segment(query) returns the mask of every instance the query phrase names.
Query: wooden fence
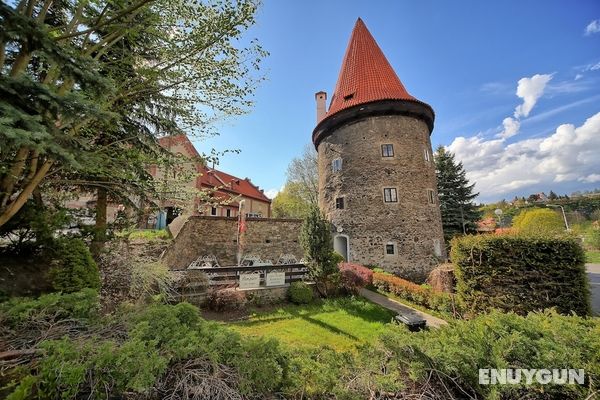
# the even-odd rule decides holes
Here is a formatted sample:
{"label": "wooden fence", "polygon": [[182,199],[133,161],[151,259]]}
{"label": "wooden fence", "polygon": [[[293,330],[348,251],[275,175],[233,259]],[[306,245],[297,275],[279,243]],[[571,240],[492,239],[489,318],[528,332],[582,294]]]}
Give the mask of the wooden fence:
{"label": "wooden fence", "polygon": [[230,266],[224,267],[204,267],[192,269],[187,271],[197,271],[204,272],[208,278],[208,285],[212,288],[236,287],[240,289],[253,289],[275,287],[287,285],[295,281],[299,281],[304,280],[308,270],[305,264],[281,264],[279,265]]}

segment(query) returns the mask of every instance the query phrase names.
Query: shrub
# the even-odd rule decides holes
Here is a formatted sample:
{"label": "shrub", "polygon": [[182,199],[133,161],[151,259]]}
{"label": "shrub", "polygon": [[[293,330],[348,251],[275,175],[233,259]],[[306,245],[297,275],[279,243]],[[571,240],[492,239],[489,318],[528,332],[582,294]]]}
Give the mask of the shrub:
{"label": "shrub", "polygon": [[[433,398],[533,399],[577,399],[592,398],[592,393],[600,389],[600,342],[597,338],[600,327],[600,320],[573,316],[563,316],[551,311],[541,313],[532,313],[525,317],[510,313],[494,312],[479,316],[469,321],[458,321],[443,328],[411,334],[407,334],[406,329],[389,329],[380,339],[375,351],[363,351],[363,362],[366,366],[371,361],[376,374],[383,369],[392,373],[400,368],[401,374],[410,376],[413,381],[439,387],[440,395]],[[541,385],[535,382],[531,384],[489,385],[479,385],[479,368],[505,369],[510,368],[545,369],[550,368],[581,368],[585,370],[585,385]],[[455,392],[449,397],[447,390]]]}
{"label": "shrub", "polygon": [[565,229],[564,221],[558,213],[550,209],[545,209],[542,208],[538,209],[524,210],[513,219],[513,227],[518,233],[532,235],[553,235],[563,233]]}
{"label": "shrub", "polygon": [[373,283],[373,270],[358,264],[348,263],[339,263],[340,274],[340,281],[342,289],[348,293],[353,294],[358,294],[359,290]]}
{"label": "shrub", "polygon": [[142,259],[132,262],[131,269],[131,279],[129,291],[130,296],[135,299],[144,298],[157,294],[163,294],[169,297],[174,296],[175,290],[175,280],[174,276],[166,265],[160,262],[151,261]]}
{"label": "shrub", "polygon": [[214,311],[231,311],[243,309],[247,302],[245,292],[237,290],[234,288],[227,288],[229,289],[211,290],[207,293],[206,304],[208,308]]}
{"label": "shrub", "polygon": [[292,282],[288,290],[290,301],[296,304],[309,304],[313,299],[313,291],[311,287],[305,283],[300,281]]}
{"label": "shrub", "polygon": [[128,232],[126,232],[122,235],[127,237],[131,240],[138,239],[142,239],[150,241],[153,240],[166,240],[171,238],[170,233],[165,229],[158,230],[152,229],[148,229],[146,230],[135,230]]}
{"label": "shrub", "polygon": [[52,323],[61,319],[67,319],[90,320],[96,318],[99,310],[98,295],[96,290],[87,288],[77,292],[67,294],[65,293],[52,293],[43,295],[36,299],[28,298],[13,298],[7,302],[0,304],[0,325],[5,325],[13,327],[26,324],[30,322]]}
{"label": "shrub", "polygon": [[584,253],[580,245],[575,239],[569,238],[532,237],[509,235],[498,236],[482,235],[458,238],[453,241],[451,257],[456,270],[457,286],[457,294],[468,310],[474,313],[495,308],[506,311],[513,311],[519,314],[556,307],[559,312],[568,313],[574,312],[580,315],[590,315],[590,302],[589,289],[584,262]]}
{"label": "shrub", "polygon": [[587,237],[587,241],[586,245],[596,250],[600,250],[600,229],[596,228],[590,228]]}
{"label": "shrub", "polygon": [[73,238],[59,238],[55,242],[52,266],[49,272],[49,276],[53,287],[58,290],[68,293],[78,291],[84,288],[100,288],[100,280],[98,268],[87,246],[81,239]]}
{"label": "shrub", "polygon": [[[346,386],[345,377],[351,376],[355,369],[356,360],[350,352],[340,352],[325,346],[314,349],[298,349],[291,353],[284,389],[285,393],[291,398],[325,399],[330,398],[347,399],[352,397],[350,391]],[[353,397],[357,398],[367,398],[365,397]]]}
{"label": "shrub", "polygon": [[251,337],[242,342],[241,347],[233,360],[233,364],[240,375],[239,389],[242,394],[262,394],[276,391],[281,386],[284,375],[284,368],[286,361],[278,342],[274,339],[255,338]]}
{"label": "shrub", "polygon": [[419,285],[414,283],[390,274],[377,272],[373,274],[373,285],[378,289],[382,291],[391,293],[398,297],[412,302],[419,305],[438,311],[447,313],[456,314],[457,310],[453,294],[437,291],[426,285]]}

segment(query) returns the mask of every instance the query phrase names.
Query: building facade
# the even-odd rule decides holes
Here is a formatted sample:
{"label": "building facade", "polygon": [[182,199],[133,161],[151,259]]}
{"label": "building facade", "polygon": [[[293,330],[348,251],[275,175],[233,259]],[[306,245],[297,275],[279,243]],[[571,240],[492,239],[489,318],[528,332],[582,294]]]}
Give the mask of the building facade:
{"label": "building facade", "polygon": [[431,107],[408,93],[361,19],[355,25],[345,54],[337,84],[328,111],[325,104],[327,97],[325,92],[316,92],[317,112],[317,124],[311,136],[318,153],[319,187],[319,205],[334,227],[334,248],[348,260],[367,265],[376,265],[390,272],[418,281],[423,279],[445,254],[445,250],[437,191],[435,168],[430,138],[434,121],[434,113]]}
{"label": "building facade", "polygon": [[184,174],[184,182],[177,182],[178,188],[174,191],[184,193],[183,200],[165,195],[165,199],[161,201],[161,211],[155,216],[150,216],[149,225],[159,228],[163,228],[181,214],[220,217],[237,217],[240,203],[244,199],[244,211],[247,217],[256,218],[271,218],[271,201],[258,186],[254,185],[249,178],[240,178],[205,165],[198,152],[185,134],[162,137],[158,140],[161,146],[182,159],[176,169],[166,171],[154,166],[150,167],[150,173],[155,179],[176,180],[174,174]]}

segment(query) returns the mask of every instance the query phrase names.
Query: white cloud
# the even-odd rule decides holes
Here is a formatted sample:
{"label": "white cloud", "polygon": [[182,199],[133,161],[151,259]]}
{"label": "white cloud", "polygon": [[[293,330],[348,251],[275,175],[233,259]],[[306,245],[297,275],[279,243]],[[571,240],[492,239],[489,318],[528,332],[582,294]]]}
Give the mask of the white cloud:
{"label": "white cloud", "polygon": [[573,79],[576,81],[582,78],[583,78],[584,75],[582,74],[576,74],[575,78]]}
{"label": "white cloud", "polygon": [[589,66],[589,70],[591,71],[600,70],[600,62],[597,63]]}
{"label": "white cloud", "polygon": [[487,140],[479,136],[456,138],[448,147],[464,165],[470,182],[476,182],[476,188],[482,199],[495,199],[512,191],[537,184],[545,184],[549,187],[559,182],[580,182],[591,183],[600,181],[600,159],[597,155],[600,148],[600,112],[587,119],[579,128],[569,124],[560,125],[552,134],[544,138],[527,139],[508,144],[502,139]]}
{"label": "white cloud", "polygon": [[520,126],[520,122],[517,120],[510,117],[508,117],[503,120],[502,125],[503,123],[503,131],[498,134],[497,137],[504,138],[504,139],[509,138],[517,134],[519,130]]}
{"label": "white cloud", "polygon": [[529,78],[522,78],[518,81],[518,85],[516,93],[518,97],[523,98],[523,104],[516,107],[514,114],[515,118],[527,117],[535,105],[539,98],[543,95],[546,85],[552,78],[553,74],[537,74]]}
{"label": "white cloud", "polygon": [[598,19],[590,22],[586,27],[585,31],[585,35],[588,36],[592,34],[600,32],[600,19]]}
{"label": "white cloud", "polygon": [[274,199],[280,191],[282,189],[276,189],[275,188],[271,189],[265,190],[264,194],[270,199]]}
{"label": "white cloud", "polygon": [[593,183],[600,182],[600,174],[591,174],[587,176],[579,179],[579,180],[583,182],[589,183]]}

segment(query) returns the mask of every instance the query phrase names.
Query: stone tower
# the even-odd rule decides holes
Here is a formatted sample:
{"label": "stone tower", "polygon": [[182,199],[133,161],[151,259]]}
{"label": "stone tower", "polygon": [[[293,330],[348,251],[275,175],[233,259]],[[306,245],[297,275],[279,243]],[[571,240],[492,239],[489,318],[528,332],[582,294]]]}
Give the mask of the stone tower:
{"label": "stone tower", "polygon": [[326,93],[321,91],[316,94],[318,122],[311,137],[318,152],[319,190],[319,205],[334,227],[334,248],[348,260],[366,265],[376,265],[388,271],[413,280],[421,281],[445,254],[445,250],[430,137],[434,121],[434,112],[430,106],[409,94],[361,19],[358,19],[352,33],[329,108],[325,110]]}

